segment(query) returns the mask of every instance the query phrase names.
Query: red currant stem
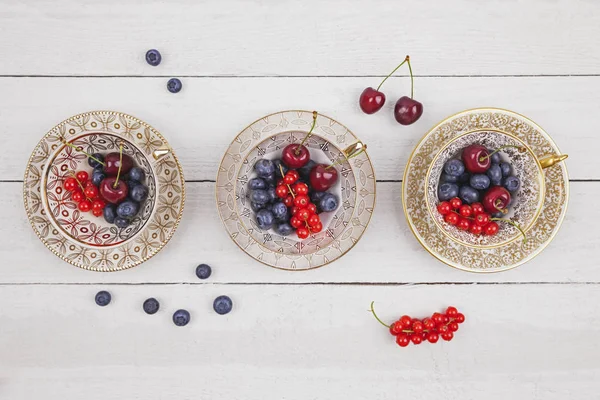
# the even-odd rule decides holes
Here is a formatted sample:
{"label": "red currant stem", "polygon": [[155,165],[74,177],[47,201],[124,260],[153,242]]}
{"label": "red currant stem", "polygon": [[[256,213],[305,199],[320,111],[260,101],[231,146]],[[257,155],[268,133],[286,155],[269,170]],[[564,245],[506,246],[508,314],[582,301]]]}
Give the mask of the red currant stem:
{"label": "red currant stem", "polygon": [[123,148],[123,144],[121,141],[119,148],[119,166],[118,171],[115,182],[114,182],[113,187],[115,190],[118,186],[118,183],[119,181],[122,164],[122,159],[123,151],[122,153]]}
{"label": "red currant stem", "polygon": [[316,111],[313,111],[313,122],[311,127],[309,131],[302,141],[301,142],[296,148],[295,152],[294,152],[296,156],[300,154],[299,150],[300,146],[302,146],[311,135],[314,128],[315,127],[318,114]]}
{"label": "red currant stem", "polygon": [[414,94],[414,79],[412,69],[410,62],[410,57],[407,55],[406,59],[408,66],[409,71],[411,80],[411,99],[413,98]]}
{"label": "red currant stem", "polygon": [[512,225],[520,231],[524,238],[524,239],[523,243],[527,243],[527,237],[525,233],[521,227],[516,223],[513,221],[507,219],[497,218],[491,218],[492,221],[498,221],[505,222]]}
{"label": "red currant stem", "polygon": [[456,210],[452,210],[452,212],[456,213],[458,215],[463,218],[472,220],[476,220],[475,219],[474,217],[465,217],[463,216],[458,212]]}
{"label": "red currant stem", "polygon": [[379,91],[379,90],[385,81],[391,76],[405,63],[409,60],[409,56],[407,55],[403,62],[398,65],[392,72],[383,79],[379,85],[376,90]]}
{"label": "red currant stem", "polygon": [[519,149],[520,151],[524,150],[524,147],[516,145],[505,145],[500,147],[491,153],[490,152],[487,156],[483,156],[479,158],[479,161],[482,162],[486,160],[486,159],[490,157],[494,154],[506,148],[514,147],[515,148]]}
{"label": "red currant stem", "polygon": [[92,201],[92,199],[91,199],[85,195],[85,189],[81,183],[77,178],[75,173],[72,171],[71,170],[71,174],[74,179],[75,179],[82,191],[87,200]]}
{"label": "red currant stem", "polygon": [[105,166],[105,163],[96,158],[92,155],[88,153],[82,149],[68,142],[62,137],[60,139],[64,145],[65,144],[67,146],[72,148],[79,152],[80,152],[84,154],[89,158],[93,159],[94,160],[100,164],[104,166]]}
{"label": "red currant stem", "polygon": [[[290,185],[288,184],[286,184],[290,193],[291,194],[293,199],[295,199],[295,195]],[[283,180],[285,176],[281,165],[279,165],[280,170],[282,177]]]}
{"label": "red currant stem", "polygon": [[329,169],[336,165],[339,165],[346,161],[350,160],[352,158],[356,157],[366,150],[367,146],[368,145],[364,144],[363,148],[359,151],[347,157],[344,155],[330,165],[326,167],[325,166],[325,170]]}
{"label": "red currant stem", "polygon": [[372,301],[370,307],[370,311],[378,322],[384,326],[389,329],[390,327],[390,326],[386,324],[379,318],[375,312],[374,307],[374,301]]}

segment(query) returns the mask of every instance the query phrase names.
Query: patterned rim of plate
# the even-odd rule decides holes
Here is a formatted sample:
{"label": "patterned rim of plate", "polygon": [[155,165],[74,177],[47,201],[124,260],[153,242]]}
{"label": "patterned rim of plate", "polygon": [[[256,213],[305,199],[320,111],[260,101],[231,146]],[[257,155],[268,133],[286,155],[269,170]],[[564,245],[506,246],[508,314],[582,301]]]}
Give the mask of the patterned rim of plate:
{"label": "patterned rim of plate", "polygon": [[[305,270],[317,268],[330,263],[347,253],[361,238],[369,223],[375,206],[376,190],[376,181],[373,167],[366,151],[357,157],[350,159],[349,163],[356,178],[357,202],[352,220],[330,245],[310,254],[287,254],[270,250],[254,239],[240,221],[239,213],[236,206],[237,194],[235,189],[238,178],[238,173],[250,152],[266,140],[278,134],[290,132],[306,132],[312,123],[312,111],[298,110],[289,110],[270,114],[253,122],[238,134],[227,149],[220,164],[216,180],[216,200],[220,218],[233,241],[247,254],[265,265],[284,270]],[[345,148],[359,140],[347,127],[326,116],[319,114],[314,131],[316,135],[326,139],[336,147]],[[320,235],[330,233],[326,228]]]}
{"label": "patterned rim of plate", "polygon": [[538,125],[526,117],[514,112],[497,108],[479,108],[460,112],[445,119],[431,129],[418,143],[410,156],[405,169],[402,187],[402,197],[404,213],[410,228],[417,239],[426,250],[435,257],[446,264],[465,271],[483,273],[504,271],[518,266],[537,256],[551,241],[559,229],[566,213],[569,194],[569,183],[566,165],[562,162],[544,170],[546,193],[542,209],[537,219],[528,232],[528,239],[526,243],[521,239],[493,248],[476,248],[464,245],[450,239],[439,230],[426,205],[424,181],[431,162],[448,141],[454,137],[472,131],[490,129],[498,130],[517,137],[528,145],[539,159],[545,156],[561,154],[558,148],[547,133]]}
{"label": "patterned rim of plate", "polygon": [[[185,185],[182,168],[173,150],[161,134],[145,122],[124,113],[109,111],[93,111],[76,115],[63,121],[50,130],[40,141],[33,151],[27,165],[24,176],[23,197],[28,218],[33,230],[47,248],[64,261],[83,269],[104,272],[124,270],[139,265],[152,257],[164,247],[176,230],[182,217],[185,200]],[[158,197],[154,213],[144,227],[132,238],[117,246],[105,248],[98,248],[75,241],[63,234],[53,226],[46,213],[42,204],[41,188],[42,178],[47,167],[46,162],[60,144],[59,136],[69,140],[84,133],[106,133],[121,137],[135,144],[146,156],[152,165],[158,184],[156,189]],[[168,153],[154,161],[153,152],[167,149]]]}

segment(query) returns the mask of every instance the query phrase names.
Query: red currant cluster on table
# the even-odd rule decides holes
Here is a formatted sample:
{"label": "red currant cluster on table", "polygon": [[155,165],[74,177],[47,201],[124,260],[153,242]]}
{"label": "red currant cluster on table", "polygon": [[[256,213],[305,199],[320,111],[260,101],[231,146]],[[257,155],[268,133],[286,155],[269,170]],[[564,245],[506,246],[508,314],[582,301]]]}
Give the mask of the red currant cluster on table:
{"label": "red currant cluster on table", "polygon": [[396,343],[401,347],[405,347],[412,343],[417,345],[427,341],[431,343],[437,343],[440,337],[445,341],[451,341],[454,336],[454,332],[458,331],[459,327],[465,320],[464,314],[460,313],[456,308],[451,306],[446,309],[445,313],[434,312],[430,317],[421,320],[404,315],[389,326],[379,319],[374,310],[374,301],[371,304],[371,311],[375,318],[383,325],[388,328],[391,334],[396,337]]}
{"label": "red currant cluster on table", "polygon": [[525,150],[519,146],[503,146],[494,151],[489,151],[486,147],[479,144],[473,144],[464,148],[461,153],[461,159],[450,159],[444,165],[438,188],[438,198],[441,202],[437,206],[438,211],[447,223],[475,235],[483,234],[492,236],[498,233],[499,229],[498,221],[506,222],[521,230],[519,226],[512,221],[503,218],[505,214],[509,212],[509,206],[512,200],[512,196],[520,187],[520,179],[513,175],[513,169],[510,163],[503,160],[499,151],[508,147],[516,147],[521,151]]}

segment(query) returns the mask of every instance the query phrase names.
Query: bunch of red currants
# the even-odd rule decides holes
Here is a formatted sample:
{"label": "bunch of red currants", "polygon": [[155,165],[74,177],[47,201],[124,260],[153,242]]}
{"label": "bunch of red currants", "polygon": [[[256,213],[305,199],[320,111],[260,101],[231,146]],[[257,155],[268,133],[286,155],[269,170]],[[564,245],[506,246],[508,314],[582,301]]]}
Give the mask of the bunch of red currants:
{"label": "bunch of red currants", "polygon": [[317,212],[317,206],[309,200],[309,188],[307,184],[299,180],[301,175],[295,170],[289,170],[281,180],[277,183],[276,190],[277,197],[281,198],[286,207],[290,210],[291,217],[289,223],[296,231],[298,238],[305,239],[312,233],[317,233],[322,231],[323,227],[321,220]]}
{"label": "bunch of red currants", "polygon": [[470,204],[463,204],[460,198],[456,197],[446,201],[442,201],[437,205],[437,209],[440,214],[444,216],[444,219],[448,224],[456,226],[459,230],[468,231],[475,235],[484,234],[490,236],[498,234],[499,227],[494,218],[488,213],[484,209],[483,205],[478,202]]}
{"label": "bunch of red currants", "polygon": [[63,188],[71,193],[71,199],[76,203],[79,210],[83,212],[87,212],[91,210],[94,216],[99,217],[103,215],[103,209],[105,208],[106,204],[100,197],[99,189],[89,179],[89,174],[85,171],[79,171],[73,176],[65,179]]}

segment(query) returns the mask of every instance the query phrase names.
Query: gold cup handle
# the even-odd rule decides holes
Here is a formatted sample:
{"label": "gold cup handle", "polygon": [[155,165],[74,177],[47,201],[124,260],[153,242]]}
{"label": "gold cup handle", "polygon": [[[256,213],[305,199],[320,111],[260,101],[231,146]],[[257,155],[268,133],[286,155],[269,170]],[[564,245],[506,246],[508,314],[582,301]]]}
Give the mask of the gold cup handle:
{"label": "gold cup handle", "polygon": [[553,155],[547,156],[539,160],[540,166],[544,169],[552,166],[568,158],[568,154],[563,154],[561,155]]}
{"label": "gold cup handle", "polygon": [[171,153],[172,150],[169,148],[161,148],[154,150],[152,154],[154,159],[157,161],[161,159],[163,157]]}
{"label": "gold cup handle", "polygon": [[343,152],[347,160],[348,159],[349,159],[357,156],[363,152],[367,149],[367,145],[360,141],[358,141],[344,149]]}

